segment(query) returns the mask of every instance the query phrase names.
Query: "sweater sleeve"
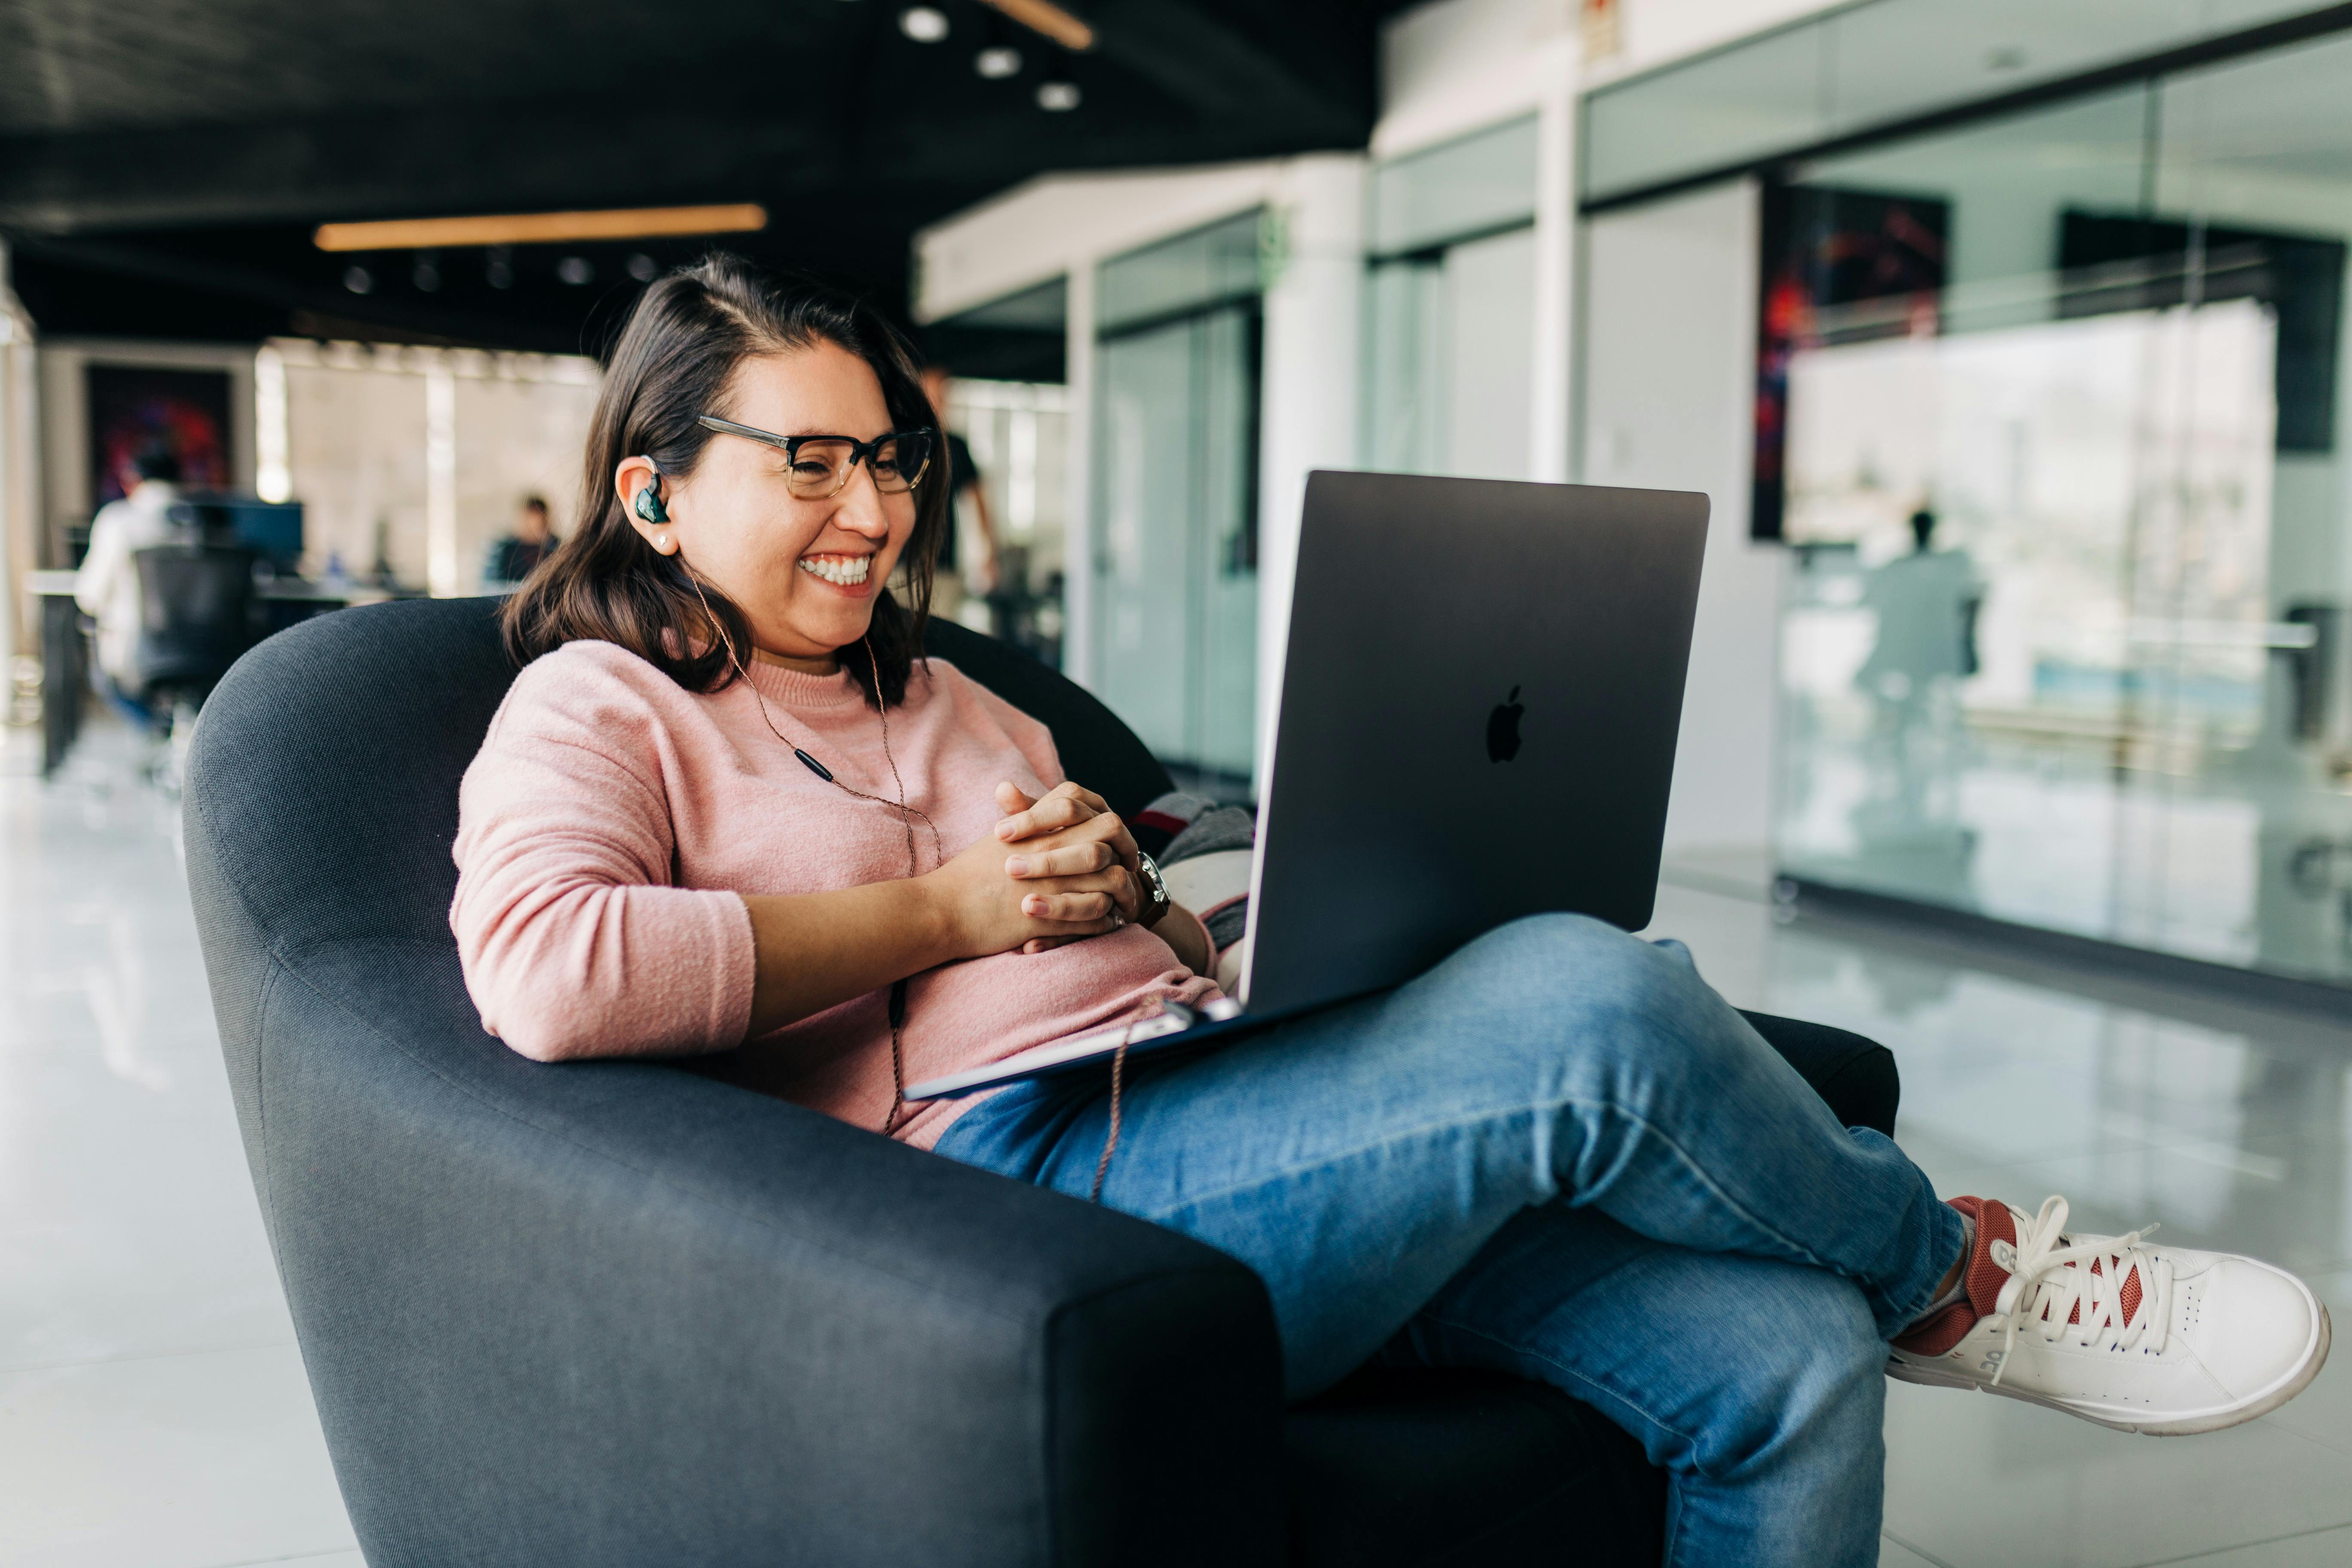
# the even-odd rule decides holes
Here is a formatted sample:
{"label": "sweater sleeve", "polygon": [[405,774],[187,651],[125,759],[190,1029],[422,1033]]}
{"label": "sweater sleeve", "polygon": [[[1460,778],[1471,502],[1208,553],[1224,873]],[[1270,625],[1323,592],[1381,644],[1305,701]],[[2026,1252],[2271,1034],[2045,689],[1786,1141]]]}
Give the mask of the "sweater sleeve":
{"label": "sweater sleeve", "polygon": [[737,893],[673,887],[674,837],[661,762],[666,748],[660,713],[616,650],[576,644],[531,664],[516,681],[460,787],[460,827],[453,850],[460,876],[450,916],[468,990],[489,1032],[533,1060],[688,1054],[740,1046],[749,1029],[755,969],[750,913]]}

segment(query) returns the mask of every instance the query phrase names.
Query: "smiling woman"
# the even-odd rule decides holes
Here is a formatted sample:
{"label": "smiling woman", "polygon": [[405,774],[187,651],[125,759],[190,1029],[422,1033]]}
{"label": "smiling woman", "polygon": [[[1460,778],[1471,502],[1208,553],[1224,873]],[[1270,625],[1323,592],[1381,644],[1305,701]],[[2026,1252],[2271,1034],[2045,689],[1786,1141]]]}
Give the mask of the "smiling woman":
{"label": "smiling woman", "polygon": [[[873,668],[850,670],[870,700],[900,701],[930,601],[933,560],[950,515],[945,477],[898,471],[896,451],[865,450],[828,466],[827,506],[815,506],[792,470],[823,462],[844,443],[801,442],[804,437],[849,437],[848,445],[927,427],[932,417],[904,340],[870,305],[816,289],[781,289],[736,258],[719,255],[658,280],[646,290],[613,353],[607,382],[623,392],[602,399],[587,442],[581,529],[507,606],[508,644],[520,663],[576,639],[613,642],[694,691],[715,692],[738,679],[730,646],[824,666],[838,647],[866,639]],[[868,573],[855,596],[839,594],[860,562]],[[907,603],[882,586],[900,564]],[[778,530],[807,533],[787,551]]]}
{"label": "smiling woman", "polygon": [[507,641],[525,665],[462,787],[453,925],[484,1025],[534,1059],[706,1052],[717,1073],[926,1144],[961,1108],[905,1104],[908,1073],[958,1070],[1074,1034],[1214,996],[1206,931],[1160,896],[1145,902],[1146,864],[1125,826],[1093,793],[1065,780],[1046,731],[940,659],[916,664],[950,483],[903,339],[867,305],[813,286],[775,282],[723,256],[670,275],[649,287],[616,345],[586,447],[583,525],[506,607]]}

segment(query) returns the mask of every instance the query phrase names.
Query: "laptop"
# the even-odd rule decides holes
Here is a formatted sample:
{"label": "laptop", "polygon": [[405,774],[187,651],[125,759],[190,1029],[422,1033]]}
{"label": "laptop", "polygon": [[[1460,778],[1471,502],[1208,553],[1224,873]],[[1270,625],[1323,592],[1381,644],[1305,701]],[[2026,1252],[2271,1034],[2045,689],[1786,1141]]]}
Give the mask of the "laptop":
{"label": "laptop", "polygon": [[908,1100],[936,1099],[1098,1066],[1125,1045],[1131,1059],[1198,1046],[1406,982],[1484,932],[1528,914],[1565,910],[1638,931],[1652,919],[1709,506],[1697,493],[1318,470],[1307,486],[1275,747],[1261,791],[1244,967],[1235,996],[1030,1050],[987,1066],[908,1086]]}

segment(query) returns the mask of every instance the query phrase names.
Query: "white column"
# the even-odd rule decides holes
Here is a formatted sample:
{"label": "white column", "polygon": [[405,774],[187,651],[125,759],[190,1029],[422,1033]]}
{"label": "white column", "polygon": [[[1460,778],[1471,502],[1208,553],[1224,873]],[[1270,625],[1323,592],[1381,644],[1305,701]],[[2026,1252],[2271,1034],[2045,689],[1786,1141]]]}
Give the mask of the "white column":
{"label": "white column", "polygon": [[1750,541],[1753,382],[1759,204],[1754,182],[1728,182],[1693,194],[1600,216],[1590,225],[1586,266],[1591,309],[1582,333],[1587,365],[1585,477],[1596,484],[1706,491],[1712,505],[1665,834],[1667,853],[1719,849],[1762,850],[1770,841],[1779,691],[1779,620],[1785,561],[1781,547]]}
{"label": "white column", "polygon": [[1534,350],[1530,408],[1529,479],[1559,483],[1570,479],[1571,354],[1575,203],[1575,62],[1570,51],[1563,45],[1548,51],[1557,58],[1548,74],[1538,112],[1538,151],[1535,241],[1536,289],[1530,328]]}
{"label": "white column", "polygon": [[261,500],[282,503],[290,498],[290,443],[287,375],[284,357],[277,348],[265,344],[257,353],[254,370],[254,417],[256,457],[256,492]]}
{"label": "white column", "polygon": [[1262,786],[1268,770],[1286,652],[1304,489],[1308,473],[1318,468],[1349,468],[1358,464],[1360,340],[1361,326],[1367,163],[1360,155],[1335,154],[1300,158],[1285,166],[1276,197],[1287,234],[1287,260],[1265,294],[1261,397],[1256,776]]}
{"label": "white column", "polygon": [[[32,321],[7,288],[7,247],[0,238],[0,653],[38,654],[40,632],[39,616],[24,615],[30,603],[22,595],[26,575],[39,564],[43,532],[37,354]],[[14,700],[11,687],[0,677],[0,709]]]}
{"label": "white column", "polygon": [[459,592],[457,500],[456,377],[445,354],[434,353],[425,374],[427,562],[428,590],[434,596],[453,596]]}
{"label": "white column", "polygon": [[1090,687],[1095,675],[1096,621],[1096,521],[1091,478],[1095,443],[1097,266],[1088,258],[1073,259],[1066,280],[1066,358],[1068,416],[1065,469],[1066,489],[1065,513],[1063,672],[1080,685]]}
{"label": "white column", "polygon": [[[21,511],[26,488],[22,471],[31,450],[16,439],[23,424],[19,403],[27,379],[19,375],[16,368],[27,351],[11,298],[6,289],[7,249],[5,238],[0,238],[0,653],[31,652],[30,647],[18,647],[16,630],[22,571],[30,565],[31,554],[20,547],[20,539],[30,539]],[[0,707],[13,701],[13,687],[0,684]]]}

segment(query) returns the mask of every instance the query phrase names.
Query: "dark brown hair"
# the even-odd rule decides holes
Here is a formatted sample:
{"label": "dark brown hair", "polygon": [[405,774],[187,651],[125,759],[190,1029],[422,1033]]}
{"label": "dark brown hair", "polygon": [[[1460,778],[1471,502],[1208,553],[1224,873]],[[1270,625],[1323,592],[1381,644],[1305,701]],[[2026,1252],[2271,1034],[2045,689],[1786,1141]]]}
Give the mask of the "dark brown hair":
{"label": "dark brown hair", "polygon": [[[682,559],[653,551],[625,515],[614,477],[621,461],[644,455],[668,479],[690,476],[712,434],[697,422],[704,413],[728,416],[726,399],[737,365],[754,354],[798,351],[828,342],[862,359],[878,378],[893,429],[929,426],[935,420],[905,337],[869,304],[810,280],[768,277],[732,255],[714,254],[653,282],[636,302],[611,353],[588,437],[579,529],[505,604],[502,625],[509,651],[521,664],[573,640],[608,640],[649,661],[690,691],[715,692],[737,678],[730,646],[749,657],[751,630],[741,610],[705,580],[698,595]],[[935,556],[950,517],[947,465],[936,456],[916,490],[917,520],[900,561],[911,605],[901,605],[887,587],[877,593],[868,636],[874,661],[850,654],[842,665],[876,706],[900,703],[929,611]]]}

